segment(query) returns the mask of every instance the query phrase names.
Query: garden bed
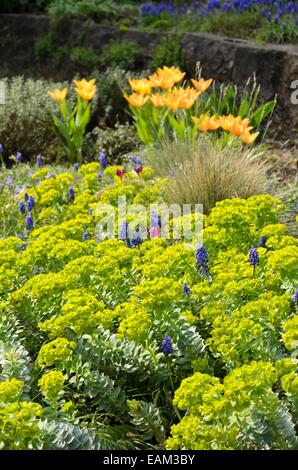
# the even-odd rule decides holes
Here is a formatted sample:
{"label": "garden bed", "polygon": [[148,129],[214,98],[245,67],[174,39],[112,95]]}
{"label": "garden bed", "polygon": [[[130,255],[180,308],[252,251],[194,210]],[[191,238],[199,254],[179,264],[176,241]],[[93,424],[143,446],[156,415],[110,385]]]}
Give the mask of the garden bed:
{"label": "garden bed", "polygon": [[[50,26],[50,18],[42,15],[0,15],[1,59],[0,76],[23,75],[50,78],[61,80],[70,79],[78,69],[87,69],[106,68],[115,58],[110,54],[100,61],[106,47],[113,41],[138,45],[141,52],[128,50],[126,54],[127,60],[135,53],[136,60],[128,66],[133,69],[140,69],[150,67],[154,51],[167,33],[132,30],[121,31],[118,27],[102,26],[89,20],[65,19],[55,26],[55,39],[49,42]],[[196,63],[200,62],[205,76],[211,76],[220,82],[242,85],[255,73],[264,98],[268,100],[278,94],[278,108],[276,112],[276,132],[294,141],[298,120],[297,106],[291,100],[292,93],[291,84],[298,76],[298,47],[291,45],[255,45],[249,42],[205,33],[185,33],[179,40],[183,62],[190,75],[194,74]],[[75,50],[75,59],[71,61],[71,52]],[[176,36],[171,34],[172,39]]]}

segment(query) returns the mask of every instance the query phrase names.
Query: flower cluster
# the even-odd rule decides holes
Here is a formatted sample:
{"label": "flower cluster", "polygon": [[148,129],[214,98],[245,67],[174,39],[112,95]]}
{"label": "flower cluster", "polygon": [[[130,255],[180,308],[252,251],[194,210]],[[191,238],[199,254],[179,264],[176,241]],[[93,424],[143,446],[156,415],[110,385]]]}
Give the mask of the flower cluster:
{"label": "flower cluster", "polygon": [[203,2],[194,1],[193,3],[182,5],[178,5],[173,1],[163,1],[156,3],[145,3],[140,6],[140,14],[144,17],[156,17],[160,15],[167,15],[170,17],[186,17],[202,19],[227,14],[243,15],[246,13],[254,13],[256,16],[276,25],[285,30],[290,22],[298,26],[298,8],[297,3],[291,0],[210,0]]}
{"label": "flower cluster", "polygon": [[199,130],[204,131],[212,131],[216,130],[220,128],[228,132],[234,136],[240,137],[245,144],[250,144],[254,142],[258,136],[260,132],[256,132],[252,134],[250,132],[254,127],[249,125],[249,118],[243,119],[239,116],[235,117],[230,114],[226,116],[210,116],[204,115],[197,117],[193,116],[192,119],[195,124]]}
{"label": "flower cluster", "polygon": [[130,79],[129,83],[133,91],[130,95],[124,94],[136,121],[136,128],[140,138],[145,144],[152,144],[166,136],[170,139],[174,136],[182,140],[194,138],[198,130],[205,132],[221,129],[239,138],[246,144],[252,144],[258,136],[259,132],[250,133],[254,127],[249,124],[249,119],[231,115],[215,115],[209,116],[204,113],[204,102],[198,98],[206,92],[212,83],[213,79],[191,79],[191,85],[180,84],[186,74],[176,67],[168,67],[164,66],[148,77],[141,79]]}

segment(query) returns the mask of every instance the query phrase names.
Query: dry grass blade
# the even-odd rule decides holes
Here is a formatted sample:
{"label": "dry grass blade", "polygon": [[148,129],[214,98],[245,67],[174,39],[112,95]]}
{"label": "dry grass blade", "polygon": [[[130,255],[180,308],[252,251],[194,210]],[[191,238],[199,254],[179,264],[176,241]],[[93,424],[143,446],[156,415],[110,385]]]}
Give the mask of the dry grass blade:
{"label": "dry grass blade", "polygon": [[150,164],[160,176],[169,178],[168,197],[171,203],[191,203],[203,204],[205,214],[209,213],[217,201],[234,197],[247,198],[255,194],[266,192],[266,166],[262,161],[262,153],[256,149],[230,145],[222,148],[209,138],[204,136],[194,143],[164,141],[159,148],[149,151],[147,157]]}

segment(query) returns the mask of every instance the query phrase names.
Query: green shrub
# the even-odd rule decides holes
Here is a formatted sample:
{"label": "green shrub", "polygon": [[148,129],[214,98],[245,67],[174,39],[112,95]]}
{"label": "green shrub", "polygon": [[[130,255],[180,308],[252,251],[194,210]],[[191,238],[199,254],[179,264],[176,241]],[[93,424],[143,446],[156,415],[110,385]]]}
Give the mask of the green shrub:
{"label": "green shrub", "polygon": [[70,58],[72,62],[76,65],[80,67],[80,71],[84,70],[91,71],[95,68],[99,66],[100,62],[100,57],[98,52],[97,52],[92,48],[78,47],[76,47],[71,50]]}
{"label": "green shrub", "polygon": [[11,79],[5,79],[2,81],[4,88],[5,104],[0,106],[0,141],[4,145],[6,157],[19,151],[31,156],[40,153],[51,158],[55,156],[59,147],[57,139],[54,133],[49,129],[50,113],[55,109],[55,105],[47,94],[48,91],[56,87],[60,87],[63,85],[41,80],[24,79],[23,77],[15,77]]}
{"label": "green shrub", "polygon": [[53,54],[54,48],[53,38],[51,34],[46,34],[48,35],[43,35],[38,37],[35,42],[34,47],[34,54],[37,61],[41,63],[47,63],[50,58],[51,58]]}
{"label": "green shrub", "polygon": [[179,37],[172,35],[166,35],[163,39],[159,45],[154,49],[153,54],[151,65],[155,68],[159,67],[163,67],[165,65],[169,67],[173,66],[177,66],[183,69],[184,65],[182,55],[182,50]]}
{"label": "green shrub", "polygon": [[36,59],[38,63],[43,64],[50,64],[54,67],[58,67],[67,61],[69,61],[69,50],[67,46],[58,46],[56,42],[51,33],[50,34],[37,38],[37,39],[34,45],[34,54]]}
{"label": "green shrub", "polygon": [[50,3],[51,0],[1,0],[0,11],[0,13],[14,13],[25,12],[30,11],[28,12],[44,10],[46,6]]}
{"label": "green shrub", "polygon": [[123,15],[124,16],[135,9],[130,3],[117,2],[113,0],[76,0],[75,2],[72,0],[53,0],[49,6],[48,10],[49,14],[55,17],[72,16],[84,16],[91,17],[98,20],[109,19]]}
{"label": "green shrub", "polygon": [[116,40],[110,43],[105,49],[102,55],[101,60],[102,64],[107,66],[114,67],[116,66],[128,70],[130,70],[143,65],[143,57],[144,53],[143,48],[134,42],[123,42]]}
{"label": "green shrub", "polygon": [[108,129],[95,128],[91,133],[86,136],[86,153],[90,154],[90,159],[94,159],[94,156],[100,152],[105,152],[109,162],[119,164],[122,162],[124,155],[137,150],[140,146],[140,142],[133,126],[128,123],[122,124],[116,122],[115,128],[106,128]]}

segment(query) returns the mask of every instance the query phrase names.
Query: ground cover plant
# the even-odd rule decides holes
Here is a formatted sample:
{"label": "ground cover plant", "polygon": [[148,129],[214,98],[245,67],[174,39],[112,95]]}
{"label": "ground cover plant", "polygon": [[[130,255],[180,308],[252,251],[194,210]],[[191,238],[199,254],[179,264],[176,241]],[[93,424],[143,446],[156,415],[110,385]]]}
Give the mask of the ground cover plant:
{"label": "ground cover plant", "polygon": [[[167,222],[159,205],[149,213],[148,232],[142,230],[137,211],[124,221],[118,215],[118,196],[126,196],[128,203],[145,204],[167,202],[167,179],[161,179],[135,154],[126,166],[110,166],[102,153],[97,161],[72,167],[45,166],[40,156],[32,166],[21,162],[9,170],[1,169],[0,205],[1,209],[0,272],[1,299],[0,334],[0,423],[1,449],[297,449],[296,423],[298,410],[297,349],[297,239],[287,234],[286,227],[278,219],[284,208],[280,201],[266,194],[253,196],[247,199],[234,198],[218,202],[208,216],[182,216]],[[189,246],[180,240],[171,235],[177,223],[186,220],[193,225],[197,217],[203,221],[203,244]],[[117,226],[115,238],[104,240],[101,225],[107,206],[116,209]]]}

